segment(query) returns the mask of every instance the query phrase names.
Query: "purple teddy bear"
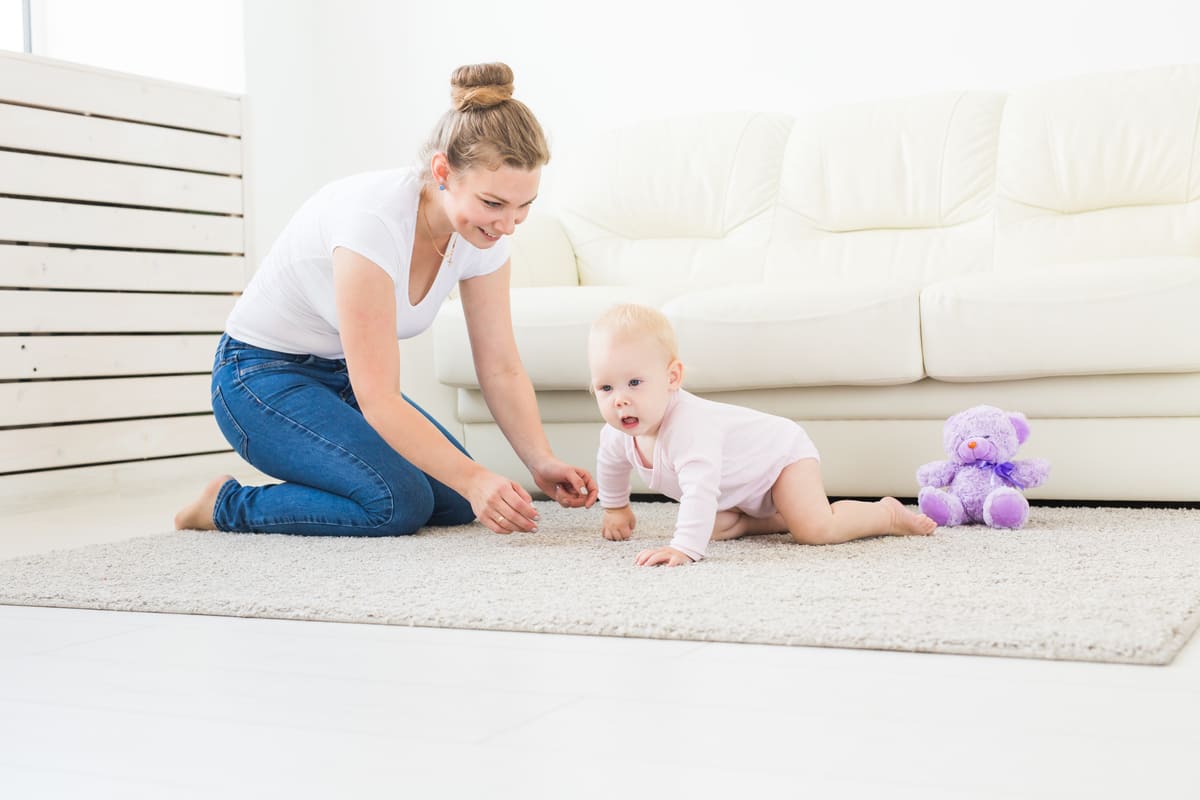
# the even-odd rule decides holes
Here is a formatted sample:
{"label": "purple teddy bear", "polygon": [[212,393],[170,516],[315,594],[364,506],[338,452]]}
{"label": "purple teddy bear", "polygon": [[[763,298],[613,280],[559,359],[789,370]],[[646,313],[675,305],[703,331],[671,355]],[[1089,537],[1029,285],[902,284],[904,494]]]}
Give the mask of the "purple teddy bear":
{"label": "purple teddy bear", "polygon": [[951,416],[944,426],[944,447],[951,460],[930,462],[917,469],[917,480],[921,488],[918,498],[919,509],[942,526],[954,526],[969,522],[983,522],[992,527],[1017,529],[1028,519],[1029,504],[1021,490],[1042,485],[1049,474],[1050,464],[1043,459],[1011,460],[1020,445],[1028,438],[1030,429],[1025,416],[1018,412],[1007,412],[992,406],[980,405]]}

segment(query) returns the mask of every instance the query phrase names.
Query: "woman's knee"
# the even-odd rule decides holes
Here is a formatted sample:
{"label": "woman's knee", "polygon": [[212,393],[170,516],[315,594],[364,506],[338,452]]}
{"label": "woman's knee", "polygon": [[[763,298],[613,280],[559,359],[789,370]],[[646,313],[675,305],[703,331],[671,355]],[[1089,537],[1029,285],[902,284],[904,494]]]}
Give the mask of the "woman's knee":
{"label": "woman's knee", "polygon": [[476,516],[469,502],[456,492],[450,499],[442,498],[440,502],[435,503],[435,509],[429,521],[430,525],[445,526],[457,526],[469,524],[475,520]]}
{"label": "woman's knee", "polygon": [[373,490],[358,500],[365,513],[368,529],[367,535],[384,536],[411,535],[427,525],[434,512],[434,497],[425,480],[413,480],[410,476],[397,475],[376,485]]}

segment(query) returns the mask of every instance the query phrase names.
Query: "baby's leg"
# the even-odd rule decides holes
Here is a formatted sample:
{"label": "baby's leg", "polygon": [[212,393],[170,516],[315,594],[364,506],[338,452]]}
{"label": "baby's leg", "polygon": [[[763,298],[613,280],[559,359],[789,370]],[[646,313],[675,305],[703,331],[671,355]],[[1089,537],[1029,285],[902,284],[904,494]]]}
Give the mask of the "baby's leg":
{"label": "baby's leg", "polygon": [[894,498],[886,497],[876,502],[845,500],[830,504],[825,493],[818,463],[815,459],[804,459],[786,467],[772,489],[773,500],[784,520],[793,539],[803,544],[834,544],[875,535],[897,535],[930,534],[937,524],[927,516],[910,512]]}
{"label": "baby's leg", "polygon": [[785,532],[788,528],[787,524],[778,512],[769,518],[761,518],[751,517],[736,509],[731,509],[717,512],[712,536],[712,540],[717,541],[735,539],[745,535],[776,533]]}

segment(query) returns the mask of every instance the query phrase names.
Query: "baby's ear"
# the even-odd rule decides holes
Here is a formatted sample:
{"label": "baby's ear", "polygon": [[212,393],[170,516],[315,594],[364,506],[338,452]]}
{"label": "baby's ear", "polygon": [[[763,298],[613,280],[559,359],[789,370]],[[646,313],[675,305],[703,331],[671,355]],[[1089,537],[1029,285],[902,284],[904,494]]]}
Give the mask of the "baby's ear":
{"label": "baby's ear", "polygon": [[1029,424],[1024,414],[1020,412],[1008,412],[1007,415],[1015,430],[1017,435],[1018,444],[1022,444],[1028,439],[1030,432]]}
{"label": "baby's ear", "polygon": [[669,389],[674,390],[681,388],[684,370],[682,362],[678,359],[674,359],[668,366],[668,385]]}

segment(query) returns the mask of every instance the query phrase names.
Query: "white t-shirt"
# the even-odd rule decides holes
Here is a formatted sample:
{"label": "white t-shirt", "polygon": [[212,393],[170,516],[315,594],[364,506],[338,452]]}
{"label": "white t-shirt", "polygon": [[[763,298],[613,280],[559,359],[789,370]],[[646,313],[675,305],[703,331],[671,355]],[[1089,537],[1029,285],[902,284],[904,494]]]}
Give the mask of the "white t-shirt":
{"label": "white t-shirt", "polygon": [[768,518],[777,512],[770,492],[784,468],[804,458],[820,459],[818,451],[802,427],[794,421],[743,407],[703,399],[681,389],[672,393],[656,437],[651,467],[647,467],[637,452],[635,438],[606,424],[601,433],[596,476],[601,507],[612,508],[627,506],[631,492],[630,474],[634,468],[650,489],[680,502],[675,531],[670,546],[697,560],[704,557],[718,511],[736,508],[751,517]]}
{"label": "white t-shirt", "polygon": [[508,260],[508,240],[504,237],[487,250],[478,249],[455,233],[432,287],[414,307],[409,301],[409,274],[421,182],[417,168],[370,172],[341,179],[323,187],[296,212],[261,264],[227,320],[226,331],[232,337],[257,347],[294,354],[310,354],[330,359],[344,358],[335,303],[332,256],[335,247],[346,247],[380,266],[394,281],[398,339],[411,338],[429,327],[442,303],[458,281],[495,272]]}

